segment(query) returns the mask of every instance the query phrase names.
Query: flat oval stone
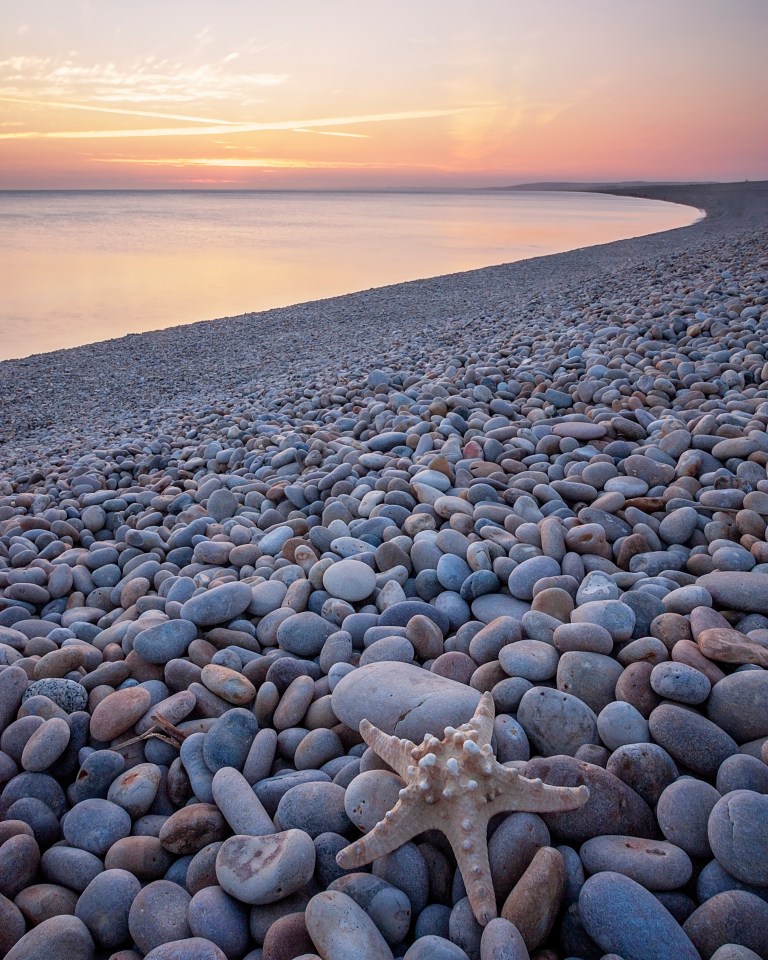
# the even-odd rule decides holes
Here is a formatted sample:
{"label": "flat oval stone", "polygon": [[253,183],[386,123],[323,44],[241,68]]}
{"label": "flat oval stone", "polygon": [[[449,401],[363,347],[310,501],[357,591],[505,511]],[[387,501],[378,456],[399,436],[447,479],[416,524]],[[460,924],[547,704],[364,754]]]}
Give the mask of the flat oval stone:
{"label": "flat oval stone", "polygon": [[190,598],[182,604],[180,615],[183,620],[187,620],[200,627],[212,626],[233,620],[247,609],[252,599],[251,588],[247,583],[235,581],[222,584]]}
{"label": "flat oval stone", "polygon": [[169,660],[184,657],[190,644],[197,635],[197,626],[189,620],[183,619],[171,619],[148,628],[137,634],[134,640],[134,648],[141,657],[149,663],[165,665]]}
{"label": "flat oval stone", "polygon": [[93,960],[94,952],[94,944],[90,933],[82,920],[70,915],[61,915],[45,920],[25,934],[6,954],[5,960],[41,960],[41,958],[66,958],[66,960]]}
{"label": "flat oval stone", "polygon": [[[215,944],[206,938],[196,937],[190,937],[177,940],[157,946],[146,955],[144,960],[228,960],[227,955]],[[134,960],[134,955],[126,956],[125,960]],[[122,955],[115,955],[114,960],[122,960]]]}
{"label": "flat oval stone", "polygon": [[235,836],[225,841],[217,854],[216,863],[216,875],[219,883],[226,892],[242,902],[253,904],[268,904],[284,898],[301,889],[308,883],[314,872],[316,853],[314,844],[308,834],[301,830],[293,829],[271,835],[255,837]]}
{"label": "flat oval stone", "polygon": [[697,581],[697,585],[707,590],[717,607],[728,610],[736,610],[764,614],[768,613],[768,574],[741,571],[718,571],[703,575]]}
{"label": "flat oval stone", "polygon": [[352,822],[360,831],[369,832],[399,800],[399,790],[404,788],[404,783],[399,776],[389,770],[376,770],[363,771],[348,784],[344,796],[344,809]]}
{"label": "flat oval stone", "polygon": [[21,758],[21,765],[25,770],[39,772],[46,770],[60,757],[65,750],[69,742],[71,733],[70,728],[66,721],[61,718],[53,718],[46,721],[36,729],[25,745]]}
{"label": "flat oval stone", "polygon": [[581,890],[578,905],[580,919],[589,936],[606,952],[619,954],[624,960],[700,960],[699,953],[677,922],[656,897],[633,880],[616,872],[606,871],[597,874],[587,880]]}
{"label": "flat oval stone", "polygon": [[149,708],[152,700],[149,690],[139,685],[119,690],[105,697],[97,706],[91,716],[91,735],[97,740],[108,742],[118,737],[133,727]]}
{"label": "flat oval stone", "polygon": [[364,956],[367,960],[392,960],[393,954],[383,937],[367,913],[345,894],[337,891],[328,891],[315,895],[306,906],[305,919],[308,932],[324,960],[358,960]]}
{"label": "flat oval stone", "polygon": [[137,894],[130,908],[128,922],[131,937],[142,952],[148,953],[160,945],[188,937],[191,932],[187,920],[188,906],[191,900],[190,894],[182,887],[175,883],[163,879],[148,884]]}
{"label": "flat oval stone", "polygon": [[369,565],[358,560],[347,558],[334,563],[326,569],[323,575],[323,586],[330,595],[353,603],[363,600],[372,593],[376,585],[376,574]]}
{"label": "flat oval stone", "polygon": [[623,744],[616,748],[609,758],[606,767],[607,771],[618,777],[646,801],[651,808],[655,807],[663,790],[678,778],[679,773],[673,760],[665,750],[656,744],[645,742]]}
{"label": "flat oval stone", "polygon": [[546,757],[561,754],[574,755],[583,744],[600,744],[597,726],[597,719],[593,711],[577,697],[548,687],[534,687],[524,693],[518,708],[517,717],[536,753]]}
{"label": "flat oval stone", "polygon": [[768,886],[768,796],[749,790],[735,790],[721,798],[713,808],[708,821],[708,836],[712,851],[719,862],[730,874],[743,882],[757,886]]}
{"label": "flat oval stone", "polygon": [[705,675],[698,670],[685,664],[672,661],[668,661],[654,665],[650,678],[651,687],[659,696],[689,705],[694,705],[704,702],[710,694],[711,684]]}
{"label": "flat oval stone", "polygon": [[708,838],[708,823],[710,815],[720,796],[714,787],[704,781],[692,778],[680,778],[668,786],[661,794],[656,809],[656,814],[659,826],[667,839],[686,851],[689,855],[702,858],[711,856],[711,850]]}
{"label": "flat oval stone", "polygon": [[326,640],[337,630],[337,626],[325,620],[317,614],[311,611],[304,611],[288,617],[278,625],[277,632],[277,641],[280,648],[299,657],[309,658],[318,656]]}
{"label": "flat oval stone", "polygon": [[653,838],[656,834],[656,824],[649,806],[623,782],[602,768],[565,755],[547,758],[536,758],[527,763],[522,771],[524,776],[532,779],[539,778],[550,785],[577,786],[585,782],[590,792],[587,802],[575,810],[557,813],[540,814],[553,835],[567,842],[582,842],[603,834]]}
{"label": "flat oval stone", "polygon": [[728,757],[738,752],[738,746],[731,737],[711,721],[692,710],[665,703],[657,707],[649,716],[649,728],[652,736],[676,761],[699,775],[714,778],[721,763]]}
{"label": "flat oval stone", "polygon": [[[745,891],[735,890],[717,894],[704,903],[685,920],[684,930],[703,957],[713,958],[721,953],[720,948],[730,944],[741,945],[761,957],[768,955],[768,904],[761,898]],[[744,955],[736,954],[738,960]]]}
{"label": "flat oval stone", "polygon": [[202,669],[201,679],[206,688],[228,703],[238,706],[243,706],[252,703],[256,696],[256,688],[247,678],[237,671],[217,664],[208,664]]}
{"label": "flat oval stone", "polygon": [[526,639],[506,644],[499,650],[498,658],[502,668],[509,677],[521,677],[535,683],[551,679],[556,674],[559,658],[558,652],[552,645],[538,640]]}
{"label": "flat oval stone", "polygon": [[226,832],[226,823],[220,811],[215,805],[206,803],[194,803],[186,806],[171,815],[164,823],[160,831],[159,838],[162,845],[166,850],[182,856],[196,853],[209,844],[222,839]]}
{"label": "flat oval stone", "polygon": [[629,877],[642,885],[645,889],[653,891],[676,889],[685,885],[691,877],[693,869],[689,856],[680,848],[668,842],[624,836],[604,835],[587,840],[578,851],[587,873],[594,874],[604,871],[613,871]]}
{"label": "flat oval stone", "polygon": [[730,674],[714,684],[707,705],[707,717],[738,743],[742,743],[768,736],[768,670],[750,670]]}
{"label": "flat oval stone", "polygon": [[480,693],[472,688],[409,664],[394,662],[382,662],[360,667],[344,676],[332,692],[332,707],[336,717],[356,732],[362,719],[366,719],[385,732],[420,742],[427,732],[442,738],[446,726],[458,727],[472,717],[480,699]]}
{"label": "flat oval stone", "polygon": [[65,839],[73,846],[85,850],[98,856],[103,856],[115,842],[131,834],[131,818],[123,808],[105,799],[94,798],[82,801],[74,806],[65,816],[62,828]]}
{"label": "flat oval stone", "polygon": [[114,949],[129,939],[128,918],[131,905],[141,889],[141,884],[137,878],[127,871],[120,869],[111,869],[103,872],[95,877],[82,893],[77,903],[75,915],[84,922],[97,945],[103,948]]}

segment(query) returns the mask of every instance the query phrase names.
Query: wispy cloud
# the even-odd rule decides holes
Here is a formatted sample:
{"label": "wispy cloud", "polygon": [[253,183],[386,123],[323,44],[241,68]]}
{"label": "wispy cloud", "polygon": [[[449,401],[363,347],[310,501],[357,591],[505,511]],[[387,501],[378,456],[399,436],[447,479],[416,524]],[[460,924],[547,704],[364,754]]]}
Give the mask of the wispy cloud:
{"label": "wispy cloud", "polygon": [[337,137],[358,138],[368,138],[367,134],[356,133],[352,132],[332,131],[303,128],[294,128],[292,132],[297,133],[312,134]]}
{"label": "wispy cloud", "polygon": [[0,102],[39,106],[51,108],[85,111],[106,114],[122,115],[136,117],[173,120],[178,121],[220,125],[236,125],[236,121],[230,121],[223,119],[194,116],[176,113],[168,113],[145,110],[137,110],[114,107],[106,107],[57,101],[28,99],[28,98],[0,96]]}
{"label": "wispy cloud", "polygon": [[253,103],[254,90],[278,86],[286,82],[289,76],[285,73],[255,72],[233,69],[233,56],[227,55],[221,61],[194,66],[180,61],[147,56],[137,58],[122,68],[112,62],[82,65],[74,58],[46,58],[34,56],[15,56],[0,61],[0,95],[11,97],[33,96],[39,99],[86,99],[98,103],[153,103],[157,104],[234,101],[240,103]]}
{"label": "wispy cloud", "polygon": [[381,170],[422,168],[437,171],[437,166],[430,164],[366,162],[362,161],[329,161],[298,158],[250,157],[190,157],[138,158],[114,156],[112,157],[93,157],[94,161],[100,163],[183,168],[192,167],[259,169],[267,170],[274,169],[372,169]]}
{"label": "wispy cloud", "polygon": [[285,130],[289,131],[363,124],[424,119],[452,116],[467,108],[419,110],[325,118],[299,119],[276,121],[235,123],[230,122],[188,127],[83,130],[75,131],[28,131],[0,134],[0,139],[23,139],[28,140],[51,139],[83,140],[180,136],[227,135]]}

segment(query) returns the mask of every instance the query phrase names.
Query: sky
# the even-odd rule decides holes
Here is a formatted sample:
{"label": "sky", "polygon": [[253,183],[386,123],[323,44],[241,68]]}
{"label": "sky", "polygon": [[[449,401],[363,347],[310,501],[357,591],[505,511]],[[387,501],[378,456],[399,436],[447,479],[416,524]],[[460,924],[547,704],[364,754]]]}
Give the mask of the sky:
{"label": "sky", "polygon": [[387,0],[81,0],[2,0],[0,7],[0,189],[124,188],[319,189],[501,186],[529,181],[736,180],[768,178],[768,113],[765,109],[765,51],[768,47],[768,0]]}

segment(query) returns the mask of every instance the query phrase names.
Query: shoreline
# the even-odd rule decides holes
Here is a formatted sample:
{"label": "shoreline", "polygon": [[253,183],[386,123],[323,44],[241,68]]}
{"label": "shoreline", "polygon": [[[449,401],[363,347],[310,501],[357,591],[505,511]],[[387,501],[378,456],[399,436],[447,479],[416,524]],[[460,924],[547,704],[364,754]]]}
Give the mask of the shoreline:
{"label": "shoreline", "polygon": [[[620,283],[619,275],[651,259],[693,252],[700,244],[747,234],[768,221],[768,182],[743,184],[682,185],[630,187],[594,186],[595,191],[676,202],[705,210],[707,216],[686,227],[535,258],[386,286],[281,308],[182,325],[0,363],[0,385],[5,401],[0,411],[0,476],[7,476],[59,456],[63,457],[131,437],[150,440],[159,423],[169,427],[193,405],[244,393],[258,395],[269,389],[261,370],[271,368],[271,381],[278,389],[289,376],[300,332],[314,345],[299,374],[328,383],[363,363],[366,350],[373,355],[386,353],[388,336],[418,340],[417,323],[444,339],[446,323],[464,322],[466,311],[478,318],[492,310],[514,328],[516,312],[538,303],[545,295],[567,301],[567,291],[591,278]],[[364,348],[350,350],[346,330],[351,324]],[[268,343],[262,343],[262,331],[267,330]],[[328,377],[328,365],[336,371]]]}

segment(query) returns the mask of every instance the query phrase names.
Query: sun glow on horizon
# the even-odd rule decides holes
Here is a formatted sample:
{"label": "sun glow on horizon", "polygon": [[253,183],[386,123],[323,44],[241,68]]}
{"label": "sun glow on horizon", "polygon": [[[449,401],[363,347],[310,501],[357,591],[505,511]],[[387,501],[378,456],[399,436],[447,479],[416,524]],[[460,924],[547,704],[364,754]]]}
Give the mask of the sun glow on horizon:
{"label": "sun glow on horizon", "polygon": [[384,10],[343,0],[294,0],[289,9],[229,0],[216,13],[202,0],[123,5],[9,0],[0,14],[0,188],[179,186],[179,178],[194,186],[297,187],[498,186],[525,180],[741,179],[768,177],[768,126],[762,119],[761,62],[768,35],[768,16],[762,0],[644,0],[643,13],[605,0],[549,0],[536,6],[517,0],[489,0],[479,12],[460,0],[422,0],[416,5],[397,0]]}

